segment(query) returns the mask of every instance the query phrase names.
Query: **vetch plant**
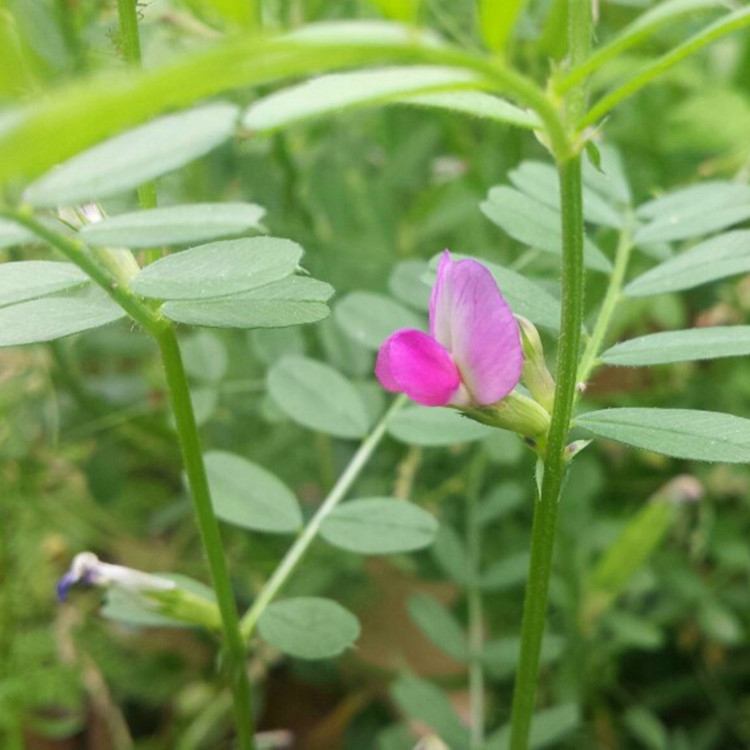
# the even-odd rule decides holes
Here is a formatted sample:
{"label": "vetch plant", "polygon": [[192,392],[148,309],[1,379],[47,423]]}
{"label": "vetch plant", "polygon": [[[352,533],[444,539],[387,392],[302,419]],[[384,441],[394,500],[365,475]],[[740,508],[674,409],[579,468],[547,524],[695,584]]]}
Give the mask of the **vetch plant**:
{"label": "vetch plant", "polygon": [[[579,704],[537,708],[540,665],[561,655],[554,638],[544,640],[559,514],[574,513],[562,499],[566,478],[589,442],[599,437],[683,460],[750,463],[750,419],[707,410],[629,406],[586,411],[587,386],[599,365],[640,366],[744,355],[750,350],[747,326],[661,331],[607,347],[617,314],[638,298],[683,290],[748,271],[748,230],[732,228],[750,220],[750,193],[741,180],[707,182],[635,205],[626,179],[602,134],[613,111],[668,70],[719,38],[750,25],[750,8],[666,0],[645,12],[594,49],[595,21],[589,0],[554,2],[546,19],[521,3],[480,2],[475,39],[451,41],[416,25],[417,13],[379,4],[406,23],[355,20],[306,24],[293,30],[259,29],[268,14],[231,1],[185,26],[208,38],[235,30],[204,48],[142,72],[136,3],[118,0],[121,47],[129,69],[65,85],[4,112],[0,125],[1,245],[12,253],[0,266],[0,346],[46,343],[121,321],[144,332],[159,352],[159,378],[169,403],[182,465],[212,586],[206,597],[179,582],[79,554],[58,587],[62,599],[75,583],[90,583],[130,597],[129,606],[218,635],[222,684],[231,695],[237,746],[257,748],[253,691],[248,663],[257,639],[296,659],[332,658],[349,650],[361,635],[360,622],[342,603],[321,596],[293,595],[278,600],[318,540],[360,555],[401,555],[430,547],[466,599],[466,634],[442,602],[421,596],[410,614],[467,672],[469,728],[434,683],[405,673],[392,690],[397,706],[437,731],[451,748],[526,750],[562,735],[580,723]],[[337,269],[317,258],[315,279],[304,264],[316,258],[293,239],[266,234],[266,209],[281,199],[270,190],[257,204],[234,199],[157,204],[157,179],[242,138],[258,139],[311,118],[383,104],[466,115],[529,133],[528,143],[553,161],[524,161],[480,204],[483,215],[526,250],[510,266],[442,253],[428,303],[423,268],[407,269],[392,285],[396,299],[356,291],[337,302],[333,326],[325,328]],[[269,423],[286,418],[315,432],[327,489],[315,510],[304,512],[295,493],[275,474],[236,451],[204,450],[192,378],[216,401],[227,366],[223,344],[203,338],[191,353],[178,334],[182,326],[247,331],[287,330],[289,339],[253,339],[267,367],[250,389],[270,396],[263,404]],[[571,642],[580,655],[628,583],[670,530],[680,501],[700,494],[689,480],[661,491],[600,558],[571,605]],[[484,527],[515,508],[514,494],[483,506],[490,446],[498,434],[492,427],[516,433],[534,452],[536,470],[525,491],[534,500],[530,548],[485,570]],[[459,484],[464,498],[463,539],[438,509],[455,485],[430,491],[429,511],[406,499],[418,484],[419,446],[446,446],[481,440]],[[234,560],[228,558],[221,521],[257,533],[294,536],[278,562],[253,574],[246,612],[239,614]],[[344,500],[388,433],[413,446],[399,465],[398,492]],[[488,648],[484,608],[489,595],[525,581],[520,638]],[[620,81],[611,70],[689,14],[713,13],[717,18]],[[509,651],[515,678],[509,724],[489,727],[486,670],[502,674]],[[304,224],[315,247],[336,243],[337,231],[306,207],[288,233],[300,238]],[[295,167],[282,138],[273,146],[289,174],[291,202],[325,198],[325,190],[296,190]],[[261,96],[241,111],[245,91],[314,72],[317,77]],[[590,317],[584,292],[604,273],[607,287]],[[139,210],[120,212],[117,198],[138,191]],[[386,391],[402,394],[386,405],[368,377],[374,371]],[[76,25],[65,27],[69,45],[84,66]],[[317,359],[308,356],[300,326],[313,328]],[[521,19],[540,33],[532,43],[518,32]],[[0,54],[21,57],[22,44],[8,43]],[[549,371],[541,336],[554,354],[554,377]],[[631,280],[634,250],[645,272]],[[38,245],[31,260],[15,248]],[[332,457],[347,454],[338,477]],[[87,400],[74,377],[70,388]],[[111,217],[98,204],[111,200]],[[419,329],[429,313],[429,333]]]}

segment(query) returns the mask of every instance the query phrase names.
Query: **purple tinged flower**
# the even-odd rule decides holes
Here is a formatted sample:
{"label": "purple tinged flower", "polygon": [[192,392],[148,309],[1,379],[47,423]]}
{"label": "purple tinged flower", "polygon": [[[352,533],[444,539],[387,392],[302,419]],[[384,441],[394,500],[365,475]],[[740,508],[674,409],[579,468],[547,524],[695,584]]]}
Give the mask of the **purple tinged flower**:
{"label": "purple tinged flower", "polygon": [[489,270],[477,261],[468,259],[454,262],[447,250],[441,256],[430,302],[430,334],[410,329],[398,330],[383,343],[378,354],[375,371],[380,384],[389,391],[406,393],[415,402],[428,406],[452,405],[463,408],[490,405],[506,397],[520,380],[522,369],[522,349],[517,322]]}
{"label": "purple tinged flower", "polygon": [[65,601],[70,588],[77,584],[105,587],[113,586],[134,592],[143,591],[170,591],[176,588],[176,584],[170,580],[122,566],[101,562],[93,552],[82,552],[75,556],[68,571],[58,581],[56,589],[58,601]]}

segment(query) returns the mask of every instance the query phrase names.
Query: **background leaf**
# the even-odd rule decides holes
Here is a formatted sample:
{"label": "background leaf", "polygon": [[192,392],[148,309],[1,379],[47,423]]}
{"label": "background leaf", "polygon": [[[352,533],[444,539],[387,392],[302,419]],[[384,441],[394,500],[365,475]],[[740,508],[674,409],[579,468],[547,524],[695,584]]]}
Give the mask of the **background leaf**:
{"label": "background leaf", "polygon": [[[559,256],[562,252],[562,237],[559,213],[545,205],[514,189],[506,186],[497,186],[490,189],[487,199],[479,205],[485,216],[502,229],[515,240],[532,248]],[[609,272],[612,266],[610,262],[595,245],[587,239],[584,242],[584,260],[586,267],[603,272]]]}
{"label": "background leaf", "polygon": [[282,652],[303,659],[323,659],[337,656],[353,645],[360,633],[359,623],[353,615],[334,601],[315,597],[300,597],[278,601],[270,604],[260,617],[258,623],[258,632],[261,638]]}
{"label": "background leaf", "polygon": [[577,425],[599,436],[608,438],[647,450],[679,458],[696,460],[735,463],[750,463],[750,420],[731,415],[705,411],[680,409],[634,408],[616,408],[587,413],[575,419]]}
{"label": "background leaf", "polygon": [[486,437],[491,433],[492,429],[466,418],[456,411],[448,408],[428,407],[414,405],[403,409],[391,419],[388,429],[391,435],[402,442],[428,447],[441,447],[463,442],[468,442]]}
{"label": "background leaf", "polygon": [[468,654],[468,642],[464,630],[451,613],[436,598],[424,593],[418,593],[411,597],[408,604],[409,612],[412,619],[420,628],[432,643],[458,661],[466,661]]}
{"label": "background leaf", "polygon": [[24,243],[30,242],[35,240],[35,235],[24,227],[11,221],[0,220],[0,249]]}
{"label": "background leaf", "polygon": [[346,502],[333,510],[323,522],[320,528],[320,534],[330,544],[349,551],[369,555],[384,555],[412,551],[430,545],[434,540],[438,526],[434,517],[414,504],[401,500],[385,498],[369,498]]}
{"label": "background leaf", "polygon": [[706,235],[742,222],[750,217],[750,186],[740,184],[720,182],[705,182],[656,199],[640,206],[637,211],[637,217],[650,219],[649,223],[639,228],[634,235],[635,244],[671,241]]}
{"label": "background leaf", "polygon": [[403,675],[396,681],[391,690],[394,701],[408,717],[415,719],[426,724],[438,733],[441,738],[452,748],[459,750],[468,748],[468,730],[458,717],[444,692],[431,682],[412,675]]}
{"label": "background leaf", "polygon": [[368,431],[370,421],[367,410],[359,394],[350,381],[328,365],[308,358],[297,356],[288,356],[281,360],[269,370],[268,377],[269,392],[277,404],[290,418],[308,428],[341,438],[360,438]]}
{"label": "background leaf", "polygon": [[370,349],[377,350],[386,338],[399,329],[404,328],[424,329],[424,322],[416,314],[397,302],[384,295],[370,292],[351,292],[338,302],[334,310],[334,319],[341,329],[354,340]]}
{"label": "background leaf", "polygon": [[144,210],[108,217],[99,222],[83,226],[80,231],[80,238],[88,244],[98,246],[121,246],[131,248],[145,248],[162,245],[191,243],[262,228],[260,222],[266,210],[254,203],[199,203]]}
{"label": "background leaf", "polygon": [[311,79],[301,84],[276,92],[253,103],[243,115],[242,125],[249,130],[265,133],[296,122],[349,108],[389,102],[402,96],[460,86],[477,85],[478,75],[456,68],[445,68],[434,66],[410,66],[364,70],[333,74]]}
{"label": "background leaf", "polygon": [[224,521],[243,528],[274,533],[293,533],[301,528],[302,517],[296,497],[283,482],[266,469],[238,455],[219,451],[211,451],[203,455],[210,485],[212,502],[217,516]]}
{"label": "background leaf", "polygon": [[740,230],[717,236],[695,246],[645,273],[626,286],[625,294],[631,297],[645,296],[685,290],[708,283],[715,280],[750,271],[750,230]]}
{"label": "background leaf", "polygon": [[626,366],[641,366],[710,359],[746,355],[750,354],[750,326],[714,326],[676,331],[659,332],[620,343],[603,352],[600,358],[602,362],[609,365]]}
{"label": "background leaf", "polygon": [[172,115],[164,116],[103,143],[68,160],[30,185],[25,192],[25,200],[35,207],[55,207],[104,198],[133,188],[153,178],[182,166],[206,153],[228,139],[233,132],[238,112],[236,106],[226,103],[215,103]]}

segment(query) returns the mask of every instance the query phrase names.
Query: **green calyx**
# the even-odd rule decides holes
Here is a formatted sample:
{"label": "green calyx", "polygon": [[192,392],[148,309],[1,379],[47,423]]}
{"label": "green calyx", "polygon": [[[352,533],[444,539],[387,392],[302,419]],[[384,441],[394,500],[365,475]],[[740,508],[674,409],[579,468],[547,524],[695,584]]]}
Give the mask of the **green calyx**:
{"label": "green calyx", "polygon": [[550,424],[550,415],[539,403],[517,391],[514,391],[500,401],[485,407],[469,409],[464,411],[465,415],[476,421],[489,426],[516,432],[537,452],[543,451]]}

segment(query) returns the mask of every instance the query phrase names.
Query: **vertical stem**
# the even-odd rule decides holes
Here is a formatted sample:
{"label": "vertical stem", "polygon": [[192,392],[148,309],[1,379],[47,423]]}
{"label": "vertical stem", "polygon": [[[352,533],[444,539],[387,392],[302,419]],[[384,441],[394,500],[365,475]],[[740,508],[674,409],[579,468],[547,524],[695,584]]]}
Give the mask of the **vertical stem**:
{"label": "vertical stem", "polygon": [[575,394],[578,357],[580,347],[583,306],[583,237],[581,161],[578,155],[559,166],[563,213],[563,265],[562,328],[558,351],[556,394],[548,439],[541,490],[536,502],[532,530],[531,555],[522,622],[520,658],[513,700],[510,750],[526,750],[536,694],[540,653],[545,626],[549,580],[552,562],[559,500],[565,469],[564,450],[567,439]]}
{"label": "vertical stem", "polygon": [[[137,0],[118,0],[118,14],[120,30],[120,36],[123,58],[128,65],[139,69],[142,65],[142,58],[137,13]],[[157,207],[157,196],[155,183],[151,181],[138,186],[138,191],[139,204],[142,209],[148,209]],[[146,253],[146,260],[155,260],[159,253],[148,249]]]}
{"label": "vertical stem", "polygon": [[137,0],[118,0],[118,14],[120,30],[120,41],[122,49],[123,58],[127,64],[136,68],[141,66],[141,49],[138,25],[137,12]]}
{"label": "vertical stem", "polygon": [[183,459],[190,486],[197,521],[208,562],[219,609],[221,614],[225,651],[234,703],[235,718],[239,747],[243,750],[253,750],[255,746],[250,685],[246,665],[246,651],[240,632],[238,615],[227,569],[219,527],[213,510],[198,432],[179,345],[172,326],[168,326],[156,336],[161,352]]}
{"label": "vertical stem", "polygon": [[[545,628],[549,582],[552,564],[559,502],[566,467],[564,455],[576,391],[584,296],[582,167],[580,153],[557,154],[561,199],[563,247],[561,331],[558,350],[556,377],[557,383],[540,488],[535,505],[531,545],[531,554],[522,621],[520,655],[512,706],[510,750],[527,750],[536,694],[541,647]],[[590,0],[568,0],[568,48],[570,64],[577,65],[587,57],[590,49],[591,25]],[[583,84],[569,92],[565,100],[565,113],[569,133],[586,108],[586,91]]]}
{"label": "vertical stem", "polygon": [[466,497],[467,501],[467,548],[470,576],[467,593],[468,604],[469,678],[470,712],[470,750],[481,750],[484,746],[484,732],[485,720],[484,705],[485,701],[482,657],[483,647],[483,608],[480,584],[481,564],[481,527],[478,514],[479,495],[486,462],[486,453],[480,447],[471,465]]}

